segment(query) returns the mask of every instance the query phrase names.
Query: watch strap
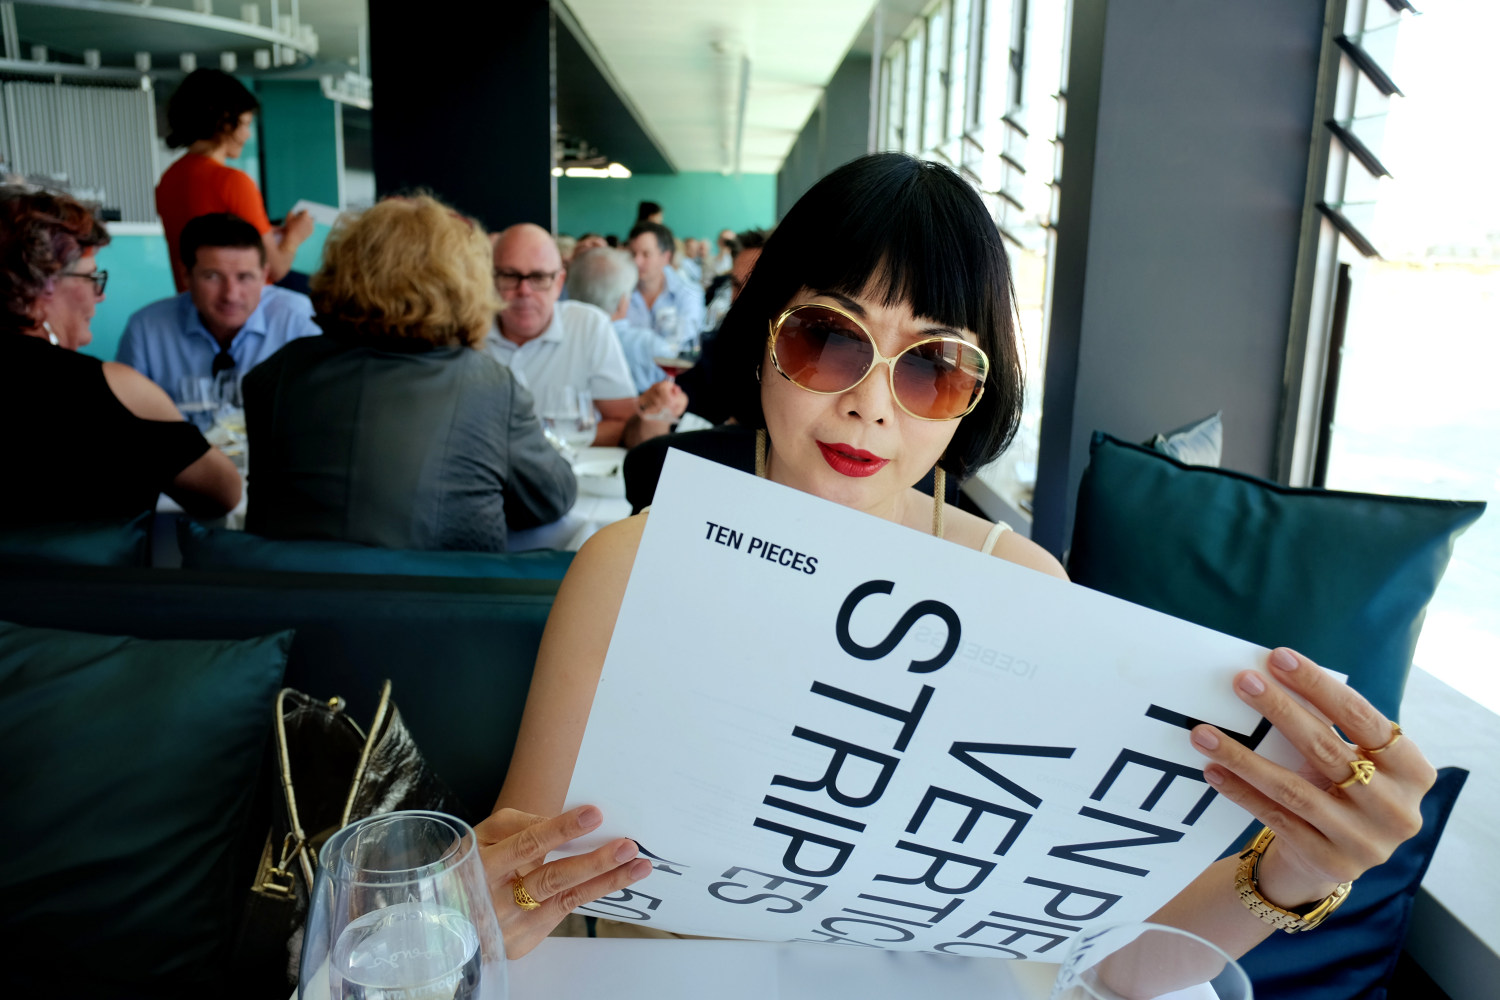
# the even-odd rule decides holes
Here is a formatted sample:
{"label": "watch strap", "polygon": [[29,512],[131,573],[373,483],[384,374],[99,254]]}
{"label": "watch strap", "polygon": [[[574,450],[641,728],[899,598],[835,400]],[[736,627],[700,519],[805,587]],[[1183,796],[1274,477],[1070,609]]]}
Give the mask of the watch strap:
{"label": "watch strap", "polygon": [[1346,882],[1339,885],[1326,897],[1301,914],[1279,907],[1260,894],[1258,887],[1258,865],[1266,850],[1274,839],[1275,833],[1268,827],[1264,827],[1240,856],[1240,862],[1236,871],[1235,888],[1242,903],[1262,921],[1289,933],[1303,932],[1315,928],[1347,898],[1353,882]]}

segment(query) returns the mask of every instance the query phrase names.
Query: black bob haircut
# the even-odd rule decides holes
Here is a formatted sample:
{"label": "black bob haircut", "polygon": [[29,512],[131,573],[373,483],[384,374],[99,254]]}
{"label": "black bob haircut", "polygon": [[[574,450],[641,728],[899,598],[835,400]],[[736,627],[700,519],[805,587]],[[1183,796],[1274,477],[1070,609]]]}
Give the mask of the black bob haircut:
{"label": "black bob haircut", "polygon": [[663,212],[662,206],[654,201],[642,200],[638,204],[637,222],[648,221],[650,216]]}
{"label": "black bob haircut", "polygon": [[642,221],[636,224],[629,232],[627,242],[632,241],[641,235],[649,233],[655,237],[661,252],[670,253],[675,251],[675,236],[669,228],[659,223],[647,222]]}
{"label": "black bob haircut", "polygon": [[833,171],[803,195],[774,230],[741,293],[724,320],[718,338],[724,341],[723,390],[731,412],[742,425],[765,428],[758,381],[770,325],[802,288],[851,296],[869,294],[885,305],[908,303],[914,314],[973,331],[991,362],[982,400],[961,422],[940,463],[945,471],[962,479],[1000,455],[1015,434],[1023,402],[1023,372],[1016,330],[1012,276],[1000,234],[976,191],[951,169],[894,152],[863,156]]}
{"label": "black bob haircut", "polygon": [[179,237],[179,257],[186,271],[191,272],[195,264],[198,251],[203,248],[244,248],[257,250],[262,267],[266,262],[266,252],[263,238],[254,225],[232,213],[215,213],[195,217],[184,226]]}
{"label": "black bob haircut", "polygon": [[169,148],[183,148],[201,140],[212,140],[235,128],[244,112],[259,112],[260,105],[252,93],[235,77],[216,69],[200,68],[188,74],[180,83],[169,99],[167,117],[169,131],[166,141]]}

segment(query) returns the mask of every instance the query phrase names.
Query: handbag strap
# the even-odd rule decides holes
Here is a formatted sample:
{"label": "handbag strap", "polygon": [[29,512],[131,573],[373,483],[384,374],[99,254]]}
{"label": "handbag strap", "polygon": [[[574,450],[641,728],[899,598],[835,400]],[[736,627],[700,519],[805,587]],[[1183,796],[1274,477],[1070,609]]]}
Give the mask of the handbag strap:
{"label": "handbag strap", "polygon": [[352,778],[340,822],[340,827],[347,826],[351,819],[351,815],[360,787],[364,780],[373,751],[384,730],[391,708],[392,682],[387,678],[383,684],[376,713],[367,734],[358,764]]}
{"label": "handbag strap", "polygon": [[[292,858],[296,857],[301,867],[307,889],[311,891],[315,877],[316,859],[309,847],[309,839],[300,818],[291,766],[291,756],[286,727],[286,702],[289,696],[307,697],[292,689],[284,688],[277,695],[274,717],[278,763],[286,807],[289,828],[280,849],[280,856],[270,870],[271,875],[285,878]],[[326,702],[328,712],[342,716],[345,703],[341,697],[334,696]],[[345,721],[355,732],[366,739],[364,754],[368,754],[368,739],[353,720],[343,715]],[[383,711],[389,687],[389,682],[382,698]]]}

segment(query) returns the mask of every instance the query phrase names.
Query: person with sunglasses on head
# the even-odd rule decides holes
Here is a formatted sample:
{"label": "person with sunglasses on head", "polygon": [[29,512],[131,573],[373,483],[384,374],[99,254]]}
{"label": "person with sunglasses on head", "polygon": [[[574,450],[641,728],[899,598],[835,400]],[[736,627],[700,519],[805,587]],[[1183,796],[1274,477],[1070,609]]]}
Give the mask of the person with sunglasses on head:
{"label": "person with sunglasses on head", "polygon": [[239,378],[294,339],[320,334],[311,300],[306,295],[266,283],[268,265],[264,245],[255,227],[236,215],[221,213],[196,217],[183,228],[179,244],[182,264],[188,276],[187,292],[149,304],[129,317],[115,359],[143,373],[181,404],[180,391],[184,377],[218,377],[227,372]]}
{"label": "person with sunglasses on head", "polygon": [[0,423],[11,429],[0,445],[0,461],[10,487],[0,491],[0,527],[125,518],[152,511],[163,491],[194,516],[223,516],[239,502],[242,481],[232,463],[186,421],[163,390],[129,367],[76,353],[92,341],[90,323],[105,292],[108,274],[98,267],[96,252],[110,241],[107,232],[89,209],[66,195],[15,187],[0,187]]}
{"label": "person with sunglasses on head", "polygon": [[599,416],[594,445],[617,445],[627,420],[636,410],[637,388],[607,312],[582,302],[560,301],[567,273],[552,235],[540,227],[523,222],[503,230],[493,240],[494,283],[504,307],[486,341],[485,352],[513,371],[537,400],[545,400],[550,388],[587,388]]}
{"label": "person with sunglasses on head", "polygon": [[[801,197],[772,235],[718,337],[727,339],[722,384],[744,433],[721,458],[779,483],[1065,580],[1060,563],[1030,540],[942,502],[913,488],[926,475],[962,477],[997,457],[1015,433],[1022,403],[1022,372],[1009,263],[999,234],[978,194],[951,169],[894,153],[865,156],[833,171]],[[1204,759],[1206,781],[1275,830],[1242,891],[1235,855],[1212,865],[1150,919],[1199,933],[1233,954],[1243,954],[1279,926],[1304,929],[1348,890],[1348,884],[1421,828],[1419,803],[1436,774],[1415,745],[1357,694],[1290,649],[1277,649],[1263,674],[1245,670],[1234,679],[1234,692],[1279,729],[1307,761],[1297,772],[1274,764],[1205,724],[1183,736]],[[498,805],[543,813],[561,808],[644,524],[645,513],[599,531],[580,551],[559,591],[542,643],[523,720]],[[1350,792],[1350,747],[1292,695],[1305,699],[1368,753],[1381,752],[1379,778]]]}

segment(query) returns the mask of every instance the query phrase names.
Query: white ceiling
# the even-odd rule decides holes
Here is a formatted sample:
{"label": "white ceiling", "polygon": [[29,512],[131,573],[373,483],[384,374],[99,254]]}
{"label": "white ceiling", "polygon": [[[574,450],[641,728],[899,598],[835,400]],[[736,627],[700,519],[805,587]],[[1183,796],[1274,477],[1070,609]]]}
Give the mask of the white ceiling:
{"label": "white ceiling", "polygon": [[[743,56],[749,59],[750,75],[740,170],[750,173],[776,173],[827,84],[867,22],[878,0],[566,0],[567,8],[674,165],[681,171],[732,171]],[[343,63],[355,54],[357,29],[367,18],[364,0],[300,0],[300,17],[319,31],[322,58]],[[887,6],[904,7],[911,0],[888,1]],[[455,30],[462,30],[460,17],[454,17]]]}
{"label": "white ceiling", "polygon": [[724,171],[733,170],[742,59],[749,58],[750,72],[740,169],[749,173],[776,173],[828,82],[874,9],[875,0],[568,0],[566,4],[677,168],[683,171]]}

